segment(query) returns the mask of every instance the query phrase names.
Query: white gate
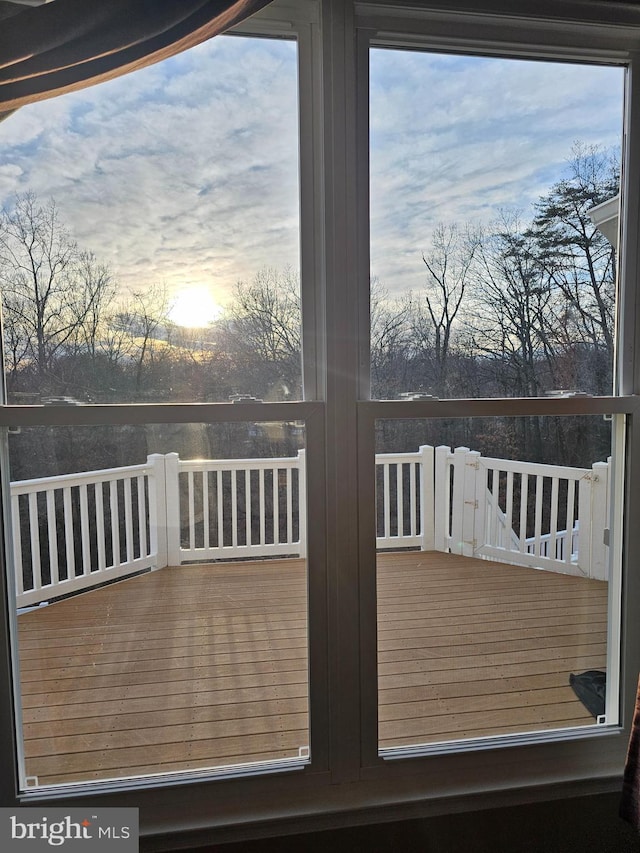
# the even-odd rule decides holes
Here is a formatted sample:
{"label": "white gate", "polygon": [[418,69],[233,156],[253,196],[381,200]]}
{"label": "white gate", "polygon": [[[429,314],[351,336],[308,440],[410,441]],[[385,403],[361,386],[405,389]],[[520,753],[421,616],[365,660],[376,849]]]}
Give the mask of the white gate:
{"label": "white gate", "polygon": [[453,453],[447,446],[436,449],[436,493],[446,498],[436,501],[436,548],[468,556],[482,556],[510,563],[606,580],[608,553],[605,538],[609,515],[609,463],[599,462],[588,469],[539,464],[483,457],[477,452],[459,446]]}

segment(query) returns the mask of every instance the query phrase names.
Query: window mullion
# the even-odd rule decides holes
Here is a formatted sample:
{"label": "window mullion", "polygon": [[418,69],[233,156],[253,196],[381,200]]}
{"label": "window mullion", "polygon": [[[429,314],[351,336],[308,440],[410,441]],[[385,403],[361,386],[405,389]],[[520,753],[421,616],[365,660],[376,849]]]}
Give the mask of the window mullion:
{"label": "window mullion", "polygon": [[638,328],[640,324],[640,300],[638,296],[638,284],[640,277],[639,235],[640,231],[640,200],[637,190],[640,180],[640,156],[633,142],[640,133],[640,55],[634,57],[627,70],[626,95],[621,184],[621,197],[619,232],[620,258],[619,262],[617,360],[616,391],[621,394],[639,393],[640,385],[640,365],[636,357],[640,347],[638,340]]}
{"label": "window mullion", "polygon": [[360,700],[358,588],[357,496],[357,472],[356,403],[358,388],[358,344],[354,331],[357,327],[357,254],[355,225],[357,154],[355,128],[355,67],[352,8],[339,0],[329,0],[323,7],[323,44],[325,196],[327,372],[326,421],[328,494],[327,499],[327,531],[328,543],[331,712],[331,766],[334,780],[342,782],[355,781],[359,774],[359,716]]}

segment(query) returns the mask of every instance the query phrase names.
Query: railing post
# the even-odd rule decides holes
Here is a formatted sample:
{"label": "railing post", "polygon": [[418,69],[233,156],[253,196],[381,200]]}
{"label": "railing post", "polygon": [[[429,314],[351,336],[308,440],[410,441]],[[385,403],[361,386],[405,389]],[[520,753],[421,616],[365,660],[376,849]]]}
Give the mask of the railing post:
{"label": "railing post", "polygon": [[599,580],[608,580],[608,555],[605,543],[605,528],[609,528],[608,506],[607,508],[609,465],[605,462],[597,462],[592,465],[591,512],[592,517],[591,528],[591,571],[590,576]]}
{"label": "railing post", "polygon": [[299,555],[302,559],[307,557],[307,500],[306,477],[306,450],[302,449],[298,451],[298,509],[299,531]]}
{"label": "railing post", "polygon": [[478,490],[479,452],[468,450],[464,464],[464,488],[462,534],[462,555],[470,557],[474,556],[476,545],[476,521],[478,506]]}
{"label": "railing post", "polygon": [[[475,450],[474,468],[467,468],[468,472],[473,470],[475,487],[475,503],[473,515],[472,550],[472,556],[476,556],[487,543],[489,489],[487,480],[488,472],[486,465],[481,463],[481,454]],[[510,529],[509,534],[513,532]]]}
{"label": "railing post", "polygon": [[474,526],[476,507],[476,492],[477,452],[471,452],[467,447],[457,447],[453,455],[454,474],[453,489],[451,539],[451,552],[465,556],[473,556],[474,548]]}
{"label": "railing post", "polygon": [[435,549],[435,490],[434,467],[434,447],[426,445],[419,448],[420,456],[420,483],[421,517],[421,550],[428,551]]}
{"label": "railing post", "polygon": [[152,454],[147,457],[147,463],[151,469],[148,479],[149,503],[149,539],[151,556],[155,555],[155,564],[153,570],[167,567],[166,503],[165,476],[165,457],[161,454]]}
{"label": "railing post", "polygon": [[578,483],[578,551],[577,566],[583,576],[592,577],[591,557],[592,529],[592,482],[593,474],[589,473],[581,478]]}
{"label": "railing post", "polygon": [[451,540],[450,547],[451,553],[463,555],[463,527],[464,505],[465,476],[465,461],[470,448],[462,447],[457,447],[453,452],[452,464],[453,470],[452,509],[451,532]]}
{"label": "railing post", "polygon": [[18,598],[24,593],[24,572],[22,554],[20,515],[19,495],[11,493],[11,500],[12,538],[14,564],[15,568],[16,590]]}
{"label": "railing post", "polygon": [[179,454],[174,452],[165,455],[166,518],[167,556],[168,565],[173,566],[180,565],[180,544],[181,540],[180,519],[179,465]]}
{"label": "railing post", "polygon": [[449,463],[451,456],[451,449],[447,446],[440,446],[435,449],[434,482],[435,505],[434,510],[434,542],[435,550],[445,552],[449,550],[450,513],[451,507]]}

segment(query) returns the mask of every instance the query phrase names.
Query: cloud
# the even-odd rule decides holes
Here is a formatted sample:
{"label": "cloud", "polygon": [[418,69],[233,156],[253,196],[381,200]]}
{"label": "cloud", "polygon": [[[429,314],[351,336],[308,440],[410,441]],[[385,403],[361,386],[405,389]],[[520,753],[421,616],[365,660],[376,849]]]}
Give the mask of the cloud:
{"label": "cloud", "polygon": [[262,266],[297,267],[299,250],[296,49],[292,42],[225,37],[206,43],[181,56],[118,80],[21,110],[0,127],[0,201],[6,203],[12,193],[30,188],[43,198],[53,196],[80,244],[110,264],[124,286],[138,288],[160,281],[173,288],[211,282],[222,299],[238,279],[248,279]]}
{"label": "cloud", "polygon": [[[32,189],[43,199],[53,195],[80,244],[108,263],[124,286],[139,288],[159,282],[174,288],[210,283],[222,302],[238,279],[250,279],[261,267],[299,266],[297,73],[294,41],[219,37],[165,62],[97,87],[24,108],[0,125],[0,202],[6,203],[14,192]],[[502,207],[526,210],[563,173],[574,141],[619,147],[622,116],[623,69],[552,62],[531,62],[375,49],[371,59],[372,271],[393,292],[421,285],[421,256],[434,225],[442,221],[491,221]]]}
{"label": "cloud", "polygon": [[419,287],[423,277],[421,255],[427,247],[433,227],[440,222],[491,222],[504,207],[529,212],[533,202],[563,175],[575,140],[619,149],[622,121],[623,69],[583,65],[452,56],[406,51],[378,49],[371,52],[371,156],[372,274],[380,278],[391,292]]}

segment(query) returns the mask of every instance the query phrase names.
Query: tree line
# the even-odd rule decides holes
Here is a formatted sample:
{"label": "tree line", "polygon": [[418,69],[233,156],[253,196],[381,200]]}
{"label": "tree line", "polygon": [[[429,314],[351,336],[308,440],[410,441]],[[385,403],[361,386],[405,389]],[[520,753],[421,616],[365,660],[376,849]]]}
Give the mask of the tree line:
{"label": "tree line", "polygon": [[[505,212],[491,226],[477,227],[467,224],[439,224],[422,256],[424,283],[420,289],[392,300],[380,282],[372,284],[372,395],[377,398],[394,398],[403,393],[425,393],[440,398],[513,396],[530,397],[566,391],[595,395],[612,394],[613,381],[616,267],[615,247],[594,226],[588,211],[619,193],[619,168],[616,160],[603,151],[576,146],[565,176],[539,198],[529,221],[512,212]],[[524,418],[498,423],[457,421],[438,425],[444,443],[465,445],[498,456],[507,449],[515,458],[579,465],[609,456],[610,450],[609,424],[577,418]]]}
{"label": "tree line", "polygon": [[12,205],[0,212],[0,287],[2,291],[6,384],[11,400],[72,396],[80,402],[122,402],[149,399],[158,401],[191,400],[226,401],[232,394],[261,392],[279,400],[299,392],[299,307],[297,276],[291,271],[260,270],[250,283],[238,282],[231,305],[215,328],[193,330],[180,327],[170,320],[171,299],[165,287],[158,283],[123,292],[108,266],[79,246],[62,221],[54,199],[43,203],[31,192],[16,196]]}
{"label": "tree line", "polygon": [[[611,393],[614,351],[615,250],[592,223],[588,210],[618,193],[619,171],[616,161],[603,151],[576,146],[565,176],[540,197],[529,220],[508,211],[490,226],[446,222],[436,226],[416,262],[423,282],[413,292],[393,297],[377,279],[371,282],[371,372],[373,397],[386,399],[414,393],[445,397],[539,396],[562,388],[595,395]],[[124,292],[107,264],[79,246],[62,221],[54,200],[43,202],[30,192],[19,195],[0,212],[0,287],[2,294],[6,379],[10,402],[38,402],[69,397],[81,402],[170,401],[225,401],[241,394],[267,400],[301,399],[301,346],[299,284],[296,271],[262,269],[248,282],[238,282],[222,317],[205,329],[185,329],[170,321],[170,297],[161,283]],[[589,431],[580,419],[477,420],[380,428],[387,446],[393,442],[466,444],[487,453],[498,447],[534,460],[577,464],[576,437],[582,430],[581,451],[599,459],[608,450],[608,424]]]}
{"label": "tree line", "polygon": [[588,210],[618,194],[618,165],[602,152],[578,149],[569,166],[568,174],[538,200],[532,220],[525,222],[516,214],[505,211],[493,225],[483,228],[457,224],[441,224],[434,230],[428,249],[423,253],[424,285],[420,290],[393,301],[376,281],[372,289],[372,374],[374,397],[391,397],[402,391],[423,391],[438,397],[483,396],[539,396],[556,389],[569,389],[592,394],[611,394],[614,341],[615,249],[593,224]]}

